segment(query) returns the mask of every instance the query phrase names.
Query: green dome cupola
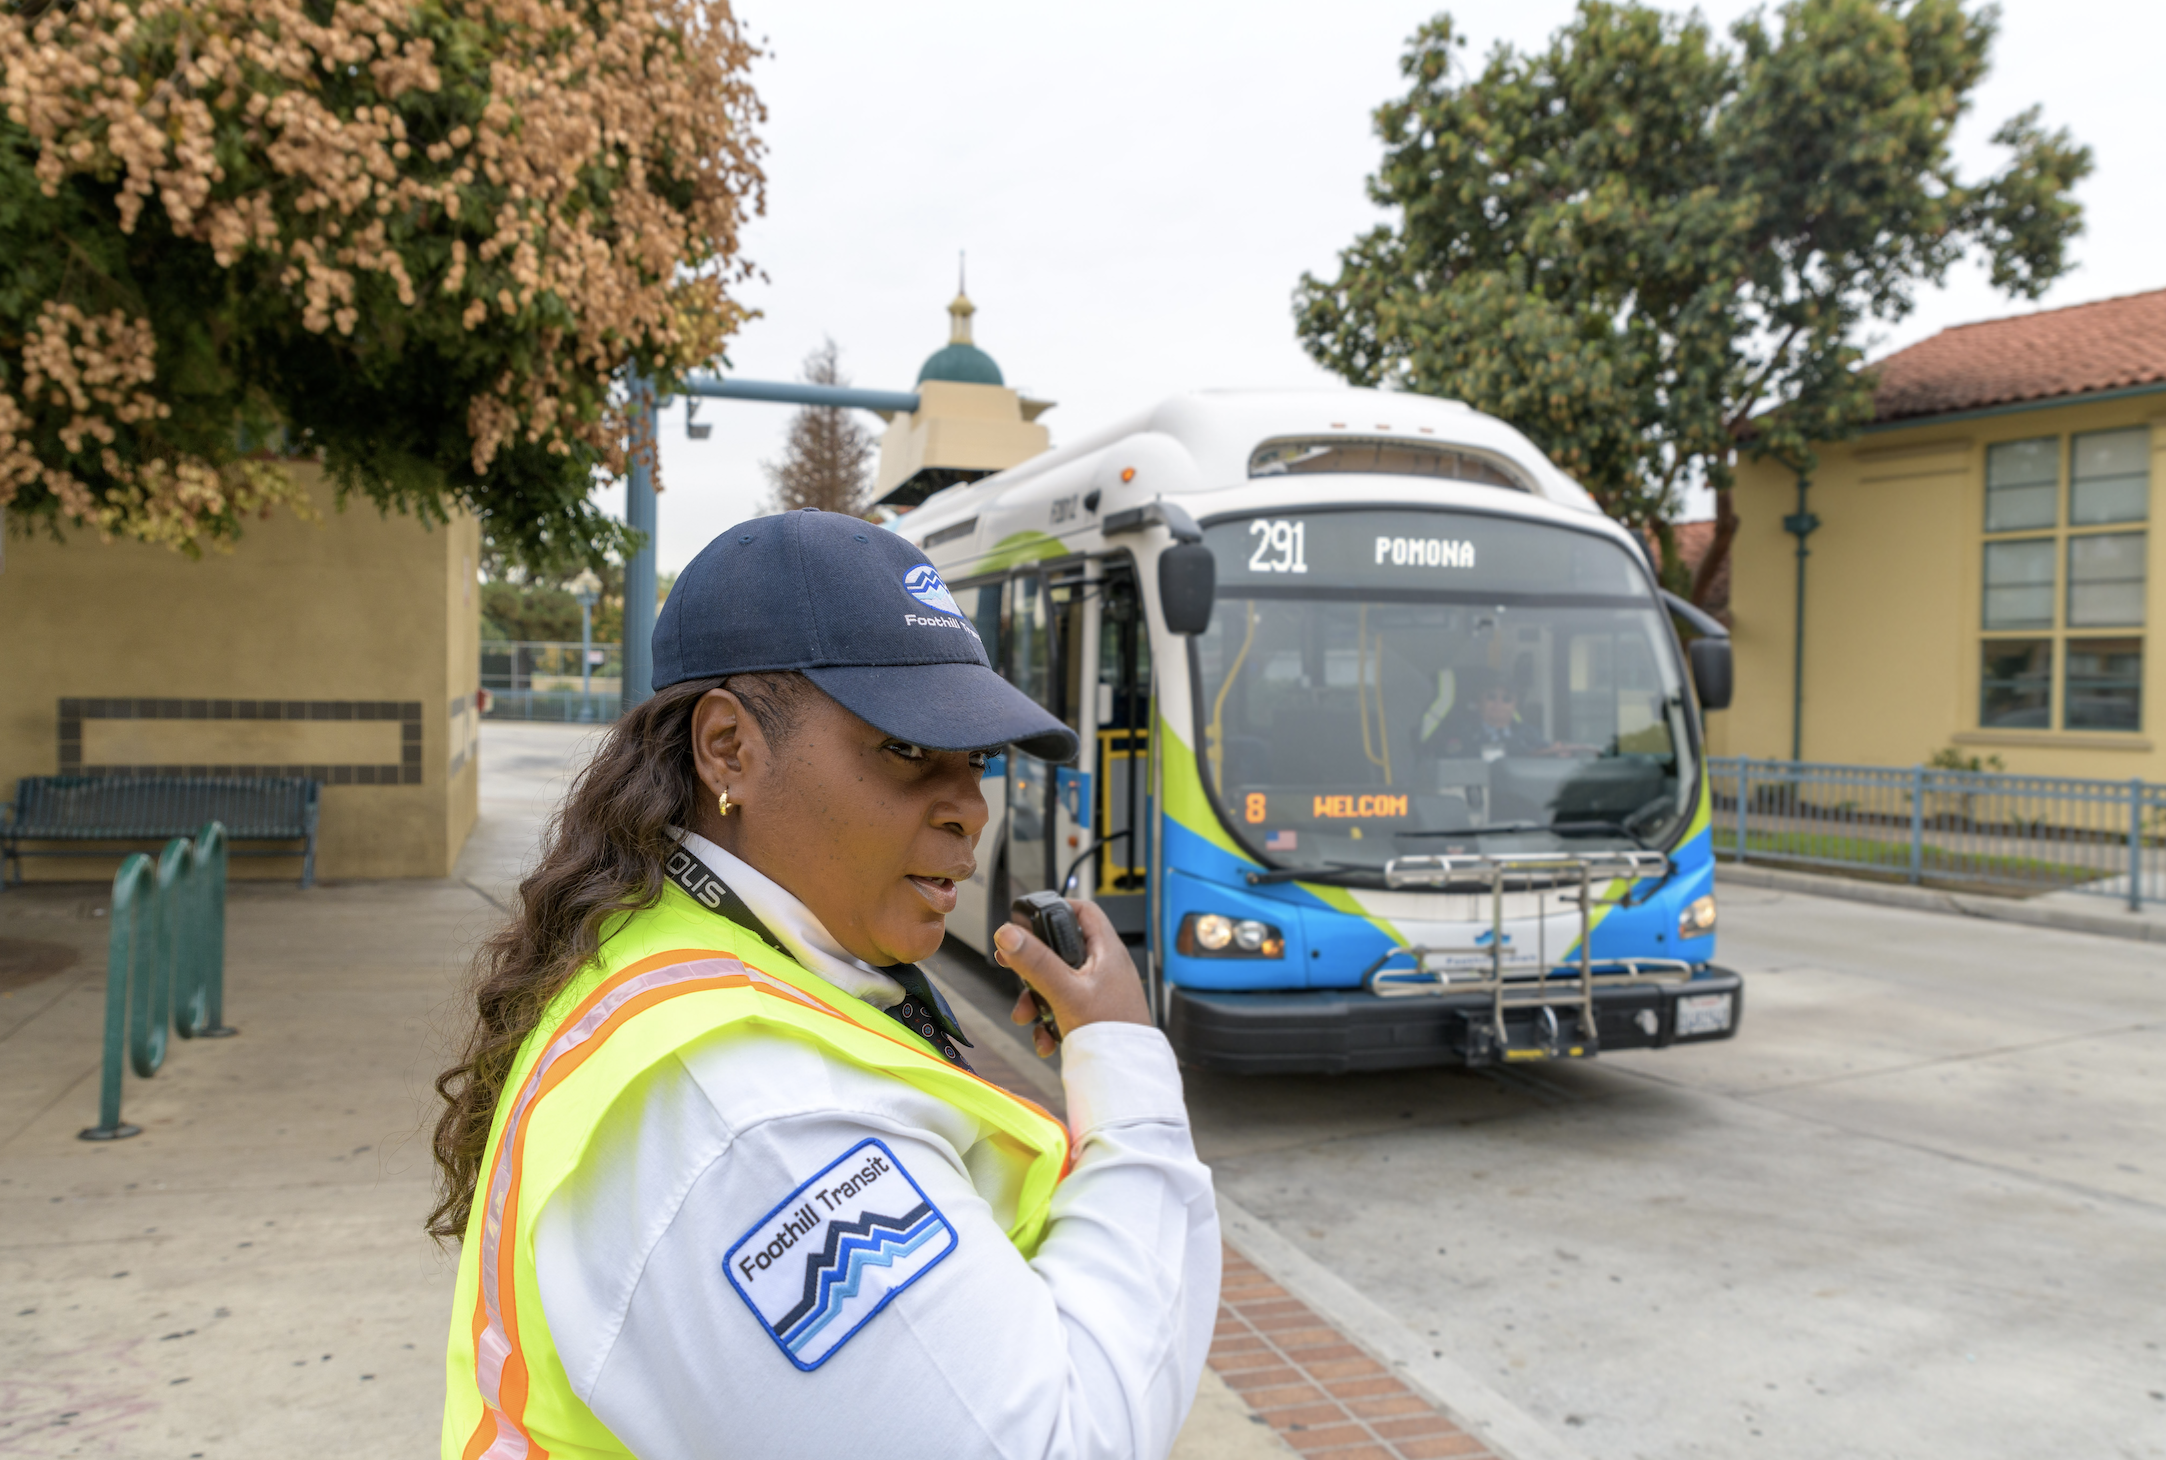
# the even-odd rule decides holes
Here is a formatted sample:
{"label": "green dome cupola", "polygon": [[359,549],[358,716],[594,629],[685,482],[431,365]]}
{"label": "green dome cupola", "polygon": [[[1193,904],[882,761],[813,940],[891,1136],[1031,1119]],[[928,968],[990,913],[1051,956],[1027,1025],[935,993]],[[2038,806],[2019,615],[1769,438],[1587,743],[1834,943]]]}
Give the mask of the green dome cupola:
{"label": "green dome cupola", "polygon": [[958,295],[950,305],[951,333],[949,344],[928,357],[918,373],[917,382],[936,381],[998,386],[1006,384],[1001,371],[994,359],[972,343],[971,319],[976,307],[959,287]]}

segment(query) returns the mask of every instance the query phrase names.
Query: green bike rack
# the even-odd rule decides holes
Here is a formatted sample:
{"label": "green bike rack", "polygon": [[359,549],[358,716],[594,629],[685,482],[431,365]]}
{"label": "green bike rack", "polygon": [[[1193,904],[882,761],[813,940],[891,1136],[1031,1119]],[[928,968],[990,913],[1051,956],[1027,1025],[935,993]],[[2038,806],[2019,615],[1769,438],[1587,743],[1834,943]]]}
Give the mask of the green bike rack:
{"label": "green bike rack", "polygon": [[192,837],[170,840],[155,864],[144,853],[129,854],[116,874],[110,911],[107,997],[99,1124],[78,1133],[81,1140],[110,1141],[136,1136],[141,1128],[121,1121],[123,1063],[144,1079],[154,1076],[165,1060],[169,1029],[183,1038],[222,1038],[238,1032],[223,1023],[224,914],[227,852],[224,826],[213,820]]}

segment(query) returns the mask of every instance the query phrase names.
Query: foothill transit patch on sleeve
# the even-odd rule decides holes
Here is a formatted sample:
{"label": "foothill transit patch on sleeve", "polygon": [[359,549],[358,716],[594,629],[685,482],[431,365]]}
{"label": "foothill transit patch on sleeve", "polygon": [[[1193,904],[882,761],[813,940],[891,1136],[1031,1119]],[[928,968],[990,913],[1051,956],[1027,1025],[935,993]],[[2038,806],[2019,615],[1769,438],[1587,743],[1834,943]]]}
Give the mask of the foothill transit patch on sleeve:
{"label": "foothill transit patch on sleeve", "polygon": [[958,1237],[885,1143],[868,1137],[785,1197],[729,1250],[724,1263],[729,1280],[796,1368],[809,1371],[818,1367],[902,1291],[955,1249]]}

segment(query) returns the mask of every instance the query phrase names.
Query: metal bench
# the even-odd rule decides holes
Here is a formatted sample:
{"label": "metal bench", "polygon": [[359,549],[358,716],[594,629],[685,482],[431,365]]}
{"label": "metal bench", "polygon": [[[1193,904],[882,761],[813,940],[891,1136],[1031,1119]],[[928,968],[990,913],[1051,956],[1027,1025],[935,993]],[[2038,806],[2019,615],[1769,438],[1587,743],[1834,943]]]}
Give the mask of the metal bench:
{"label": "metal bench", "polygon": [[312,886],[319,811],[319,785],[307,778],[58,776],[20,778],[8,816],[0,824],[0,873],[11,860],[16,884],[21,882],[23,856],[99,856],[113,853],[77,848],[24,849],[24,843],[104,841],[153,841],[192,836],[208,821],[222,822],[229,841],[299,841],[301,849],[231,849],[231,855],[302,857],[301,887]]}

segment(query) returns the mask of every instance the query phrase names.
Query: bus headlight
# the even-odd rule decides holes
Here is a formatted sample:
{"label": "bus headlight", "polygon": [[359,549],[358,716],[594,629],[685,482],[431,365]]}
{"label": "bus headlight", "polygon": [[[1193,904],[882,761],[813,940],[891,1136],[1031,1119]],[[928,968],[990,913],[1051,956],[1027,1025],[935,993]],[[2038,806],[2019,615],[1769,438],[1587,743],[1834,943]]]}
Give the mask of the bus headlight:
{"label": "bus headlight", "polygon": [[1684,908],[1680,917],[1678,932],[1680,940],[1704,936],[1713,933],[1717,919],[1716,899],[1711,894],[1699,897]]}
{"label": "bus headlight", "polygon": [[1177,951],[1187,956],[1279,959],[1284,957],[1284,940],[1280,928],[1254,919],[1235,919],[1215,913],[1185,915],[1179,927],[1176,942]]}

